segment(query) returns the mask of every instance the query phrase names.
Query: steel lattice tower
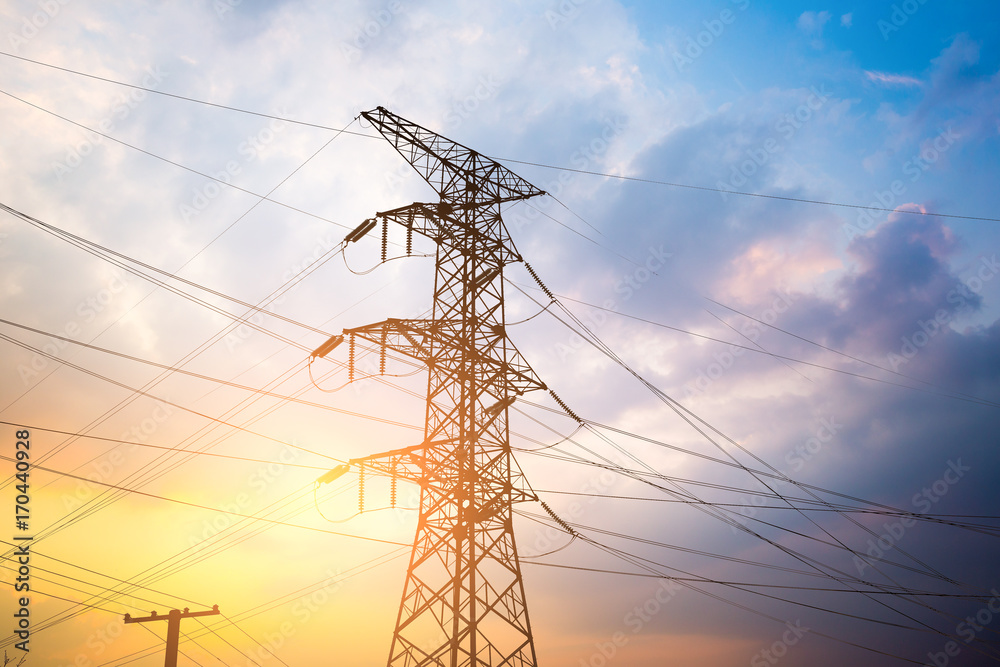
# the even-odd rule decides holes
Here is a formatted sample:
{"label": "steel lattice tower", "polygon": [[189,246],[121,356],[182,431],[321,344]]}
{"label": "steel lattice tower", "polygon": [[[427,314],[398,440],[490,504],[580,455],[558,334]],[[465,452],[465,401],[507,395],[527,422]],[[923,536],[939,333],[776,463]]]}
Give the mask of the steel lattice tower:
{"label": "steel lattice tower", "polygon": [[503,268],[520,259],[501,221],[501,205],[545,194],[491,159],[380,108],[362,114],[440,195],[438,203],[416,203],[376,215],[356,230],[355,240],[378,224],[399,224],[434,241],[437,248],[432,318],[423,320],[393,319],[344,331],[345,336],[354,336],[425,363],[429,369],[425,439],[415,446],[350,461],[353,465],[416,482],[421,488],[418,524],[387,665],[391,667],[441,666],[446,667],[533,667],[537,664],[512,524],[512,504],[532,499],[509,447],[508,409],[516,397],[530,390],[545,388],[507,338],[505,333]]}

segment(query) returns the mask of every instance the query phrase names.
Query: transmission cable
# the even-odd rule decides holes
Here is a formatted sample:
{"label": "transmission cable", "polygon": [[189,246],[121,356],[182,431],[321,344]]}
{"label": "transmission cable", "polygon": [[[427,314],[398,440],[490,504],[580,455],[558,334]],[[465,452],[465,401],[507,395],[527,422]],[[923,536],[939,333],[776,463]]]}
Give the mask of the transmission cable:
{"label": "transmission cable", "polygon": [[[732,190],[657,180],[567,167],[501,157],[491,157],[492,160],[520,164],[553,170],[590,175],[620,180],[732,195],[856,209],[979,221],[1000,222],[1000,218],[960,215],[851,204],[840,202],[809,199],[778,195]],[[371,139],[382,139],[379,136],[346,130],[346,126],[341,128],[284,117],[211,102],[128,83],[42,62],[6,52],[0,52],[0,55],[80,76],[198,104],[303,126],[348,134]]]}

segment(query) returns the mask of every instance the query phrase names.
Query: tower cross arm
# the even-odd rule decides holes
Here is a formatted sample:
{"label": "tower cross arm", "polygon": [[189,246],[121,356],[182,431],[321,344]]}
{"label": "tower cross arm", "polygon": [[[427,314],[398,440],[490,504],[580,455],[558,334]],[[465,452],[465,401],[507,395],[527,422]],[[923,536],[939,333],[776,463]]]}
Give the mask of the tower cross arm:
{"label": "tower cross arm", "polygon": [[445,202],[485,202],[500,203],[529,198],[545,193],[504,166],[474,150],[400,117],[381,107],[360,114],[377,129],[431,186]]}
{"label": "tower cross arm", "polygon": [[494,238],[483,229],[477,229],[475,225],[470,225],[467,218],[471,212],[474,219],[476,214],[488,211],[489,216],[499,213],[498,205],[494,201],[454,203],[443,200],[437,203],[428,203],[418,202],[375,214],[375,219],[395,223],[407,229],[409,233],[415,232],[424,236],[439,244],[461,245],[468,242],[465,236],[472,235],[481,251],[495,254],[505,264],[521,261],[521,257],[505,238]]}
{"label": "tower cross arm", "polygon": [[[483,372],[501,391],[520,395],[528,391],[546,389],[546,385],[539,379],[510,342],[506,341],[509,352],[507,361],[483,349],[470,349],[467,337],[463,332],[461,320],[409,320],[390,318],[381,322],[344,330],[344,335],[353,335],[376,345],[380,345],[421,362],[443,368],[448,362],[442,359],[441,350],[464,350],[467,359],[473,359]],[[501,329],[494,334],[499,338],[505,336]]]}

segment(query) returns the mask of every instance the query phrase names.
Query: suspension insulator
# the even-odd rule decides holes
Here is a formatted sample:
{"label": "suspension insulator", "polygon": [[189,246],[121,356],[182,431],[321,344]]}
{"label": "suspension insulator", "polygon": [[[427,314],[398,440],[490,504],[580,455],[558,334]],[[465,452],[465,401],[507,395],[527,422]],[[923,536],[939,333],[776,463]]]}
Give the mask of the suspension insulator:
{"label": "suspension insulator", "polygon": [[381,261],[384,262],[387,260],[387,254],[388,232],[389,223],[387,219],[383,221],[382,237],[381,252]]}
{"label": "suspension insulator", "polygon": [[349,353],[348,366],[349,382],[354,382],[355,366],[355,336],[351,333],[349,340]]}
{"label": "suspension insulator", "polygon": [[576,531],[571,527],[567,523],[551,510],[551,508],[543,501],[539,501],[544,510],[552,517],[554,521],[568,533],[573,536],[577,535]]}
{"label": "suspension insulator", "polygon": [[386,370],[387,344],[387,340],[388,330],[387,326],[383,326],[381,333],[380,360],[380,374],[385,374]]}
{"label": "suspension insulator", "polygon": [[396,466],[394,462],[391,469],[390,503],[392,508],[396,508],[397,498],[397,487]]}
{"label": "suspension insulator", "polygon": [[567,414],[569,416],[580,424],[584,423],[582,419],[574,412],[569,408],[565,402],[553,391],[549,390],[550,394],[555,401]]}
{"label": "suspension insulator", "polygon": [[412,220],[408,220],[406,227],[406,252],[407,256],[411,256],[412,252],[413,227]]}
{"label": "suspension insulator", "polygon": [[364,509],[364,495],[365,473],[364,465],[361,465],[359,471],[359,492],[358,501],[359,513],[363,513]]}
{"label": "suspension insulator", "polygon": [[549,297],[551,301],[555,301],[554,295],[540,279],[534,270],[528,262],[524,262],[524,266],[528,272],[545,294]]}

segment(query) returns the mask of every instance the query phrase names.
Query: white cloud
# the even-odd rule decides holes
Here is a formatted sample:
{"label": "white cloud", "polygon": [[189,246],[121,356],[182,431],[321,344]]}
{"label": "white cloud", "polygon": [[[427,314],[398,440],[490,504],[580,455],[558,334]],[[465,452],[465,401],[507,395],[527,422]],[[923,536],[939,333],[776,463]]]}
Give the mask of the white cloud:
{"label": "white cloud", "polygon": [[[245,0],[219,18],[209,2],[187,6],[133,3],[127,20],[109,5],[73,3],[24,49],[27,56],[133,82],[151,65],[168,71],[162,90],[335,126],[378,104],[490,155],[702,186],[727,185],[744,168],[740,191],[866,204],[897,177],[901,156],[887,149],[860,167],[870,145],[909,151],[920,144],[904,133],[909,113],[889,87],[921,85],[916,78],[856,66],[853,77],[824,79],[841,64],[825,54],[805,54],[805,69],[754,84],[758,53],[743,50],[752,11],[715,36],[699,65],[680,75],[626,8],[614,2],[539,2],[480,4],[436,0],[391,11],[392,3],[255,3]],[[841,225],[855,213],[792,202],[666,187],[512,164],[511,169],[542,187],[605,233],[600,236],[552,200],[532,201],[549,215],[640,263],[660,248],[673,255],[655,277],[520,205],[504,215],[519,250],[552,289],[638,316],[739,341],[739,335],[705,313],[704,295],[720,297],[755,315],[768,313],[786,288],[796,295],[776,324],[858,354],[877,353],[938,294],[906,284],[903,274],[937,246],[907,241],[903,227],[882,249],[907,248],[897,271],[858,271],[845,253]],[[254,302],[344,236],[343,229],[266,202],[249,211],[256,199],[120,145],[99,141],[73,173],[58,181],[50,166],[86,139],[87,133],[5,97],[0,104],[7,129],[0,138],[0,200],[173,272],[207,246],[182,275]],[[831,405],[853,434],[826,448],[810,470],[816,482],[859,467],[857,454],[878,445],[888,463],[864,466],[865,483],[891,475],[890,488],[906,490],[911,480],[896,462],[911,450],[918,423],[946,425],[952,418],[921,403],[814,368],[796,372],[766,356],[747,353],[692,406],[709,410],[712,422],[780,463],[791,445],[804,442]],[[263,194],[280,183],[333,135],[325,130],[288,125],[252,153],[241,148],[269,127],[268,120],[150,95],[110,132],[135,145],[209,174],[236,162],[235,185]],[[429,190],[386,142],[347,135],[338,137],[271,196],[352,228],[375,211],[432,198]],[[526,359],[580,413],[687,445],[696,436],[623,372],[585,345],[562,360],[552,350],[572,335],[545,314],[510,331]],[[52,331],[79,317],[76,305],[108,288],[106,268],[99,260],[5,219],[0,309]],[[335,331],[392,316],[413,317],[430,301],[431,260],[412,258],[354,277],[339,260],[325,265],[276,305],[277,312]],[[109,347],[172,364],[224,325],[225,320],[163,293],[132,309],[126,322],[112,323],[151,289],[137,278],[92,322],[80,322],[84,340],[111,326]],[[591,316],[597,333],[623,357],[677,396],[727,348],[603,313]],[[3,87],[86,124],[101,123],[122,90],[22,63],[4,63]],[[262,384],[303,360],[298,351],[255,332],[231,349],[220,343],[197,359],[197,370]],[[355,456],[395,439],[349,421],[329,422],[278,410],[259,427]],[[69,393],[41,388],[31,396],[34,413],[71,427],[87,423],[121,395],[88,386],[86,408]],[[963,338],[941,337],[914,362],[933,379],[936,361],[955,359],[971,364],[993,339],[972,331]],[[964,42],[948,77],[939,77],[942,99],[959,89],[975,100],[995,100],[994,88],[965,90],[975,58]],[[823,364],[843,362],[767,331],[760,339],[765,348]],[[367,412],[394,411],[394,402],[343,392],[316,399]],[[865,280],[900,275],[894,303],[866,303]],[[5,406],[22,390],[15,367],[25,356],[16,349],[1,360]],[[376,235],[350,247],[351,267],[365,270],[379,262]],[[796,29],[817,42],[833,16],[826,10],[800,14]],[[946,173],[944,160],[908,190],[906,201],[931,201],[924,188]],[[177,212],[208,184],[219,191],[190,222]],[[156,439],[181,441],[199,426],[180,414]],[[675,454],[643,459],[685,474],[701,469]],[[608,588],[609,608],[630,609],[636,602],[604,582],[574,589]],[[296,557],[300,544],[277,544],[255,565]],[[509,289],[509,308],[526,318],[539,309]],[[319,623],[302,630],[302,646],[330,642]],[[148,379],[123,362],[101,369],[131,381]],[[206,391],[177,381],[170,387],[181,404]],[[960,363],[948,366],[957,391],[969,388]],[[695,632],[709,637],[723,625],[713,613]],[[955,278],[943,259],[931,266],[939,282]],[[958,451],[972,440],[960,434],[937,440]],[[766,631],[740,630],[760,646],[774,641]],[[955,149],[947,160],[973,174],[967,156]],[[982,363],[974,367],[985,392],[995,380]],[[219,493],[239,488],[228,475],[218,474]],[[613,507],[603,506],[586,520],[613,519]],[[552,582],[540,582],[551,600],[563,600]],[[836,291],[846,275],[857,283],[850,294]],[[106,432],[114,436],[131,424],[111,420]],[[653,526],[641,508],[629,520]],[[942,452],[928,437],[922,456]],[[866,322],[878,322],[880,336],[867,336]],[[899,424],[913,425],[906,437],[893,437]],[[743,321],[719,309],[716,313],[735,326]],[[223,413],[218,394],[205,410]],[[554,24],[545,14],[570,7]],[[710,75],[717,62],[726,64],[723,76]],[[982,418],[966,415],[972,433]],[[113,539],[130,527],[107,529]],[[680,30],[663,24],[657,35]]]}
{"label": "white cloud", "polygon": [[920,80],[910,76],[874,71],[870,71],[866,70],[864,73],[869,80],[874,82],[891,86],[919,86],[923,84]]}
{"label": "white cloud", "polygon": [[829,11],[824,10],[819,12],[809,11],[803,12],[799,17],[797,21],[798,28],[808,35],[813,35],[820,36],[826,23],[831,19],[831,15]]}

